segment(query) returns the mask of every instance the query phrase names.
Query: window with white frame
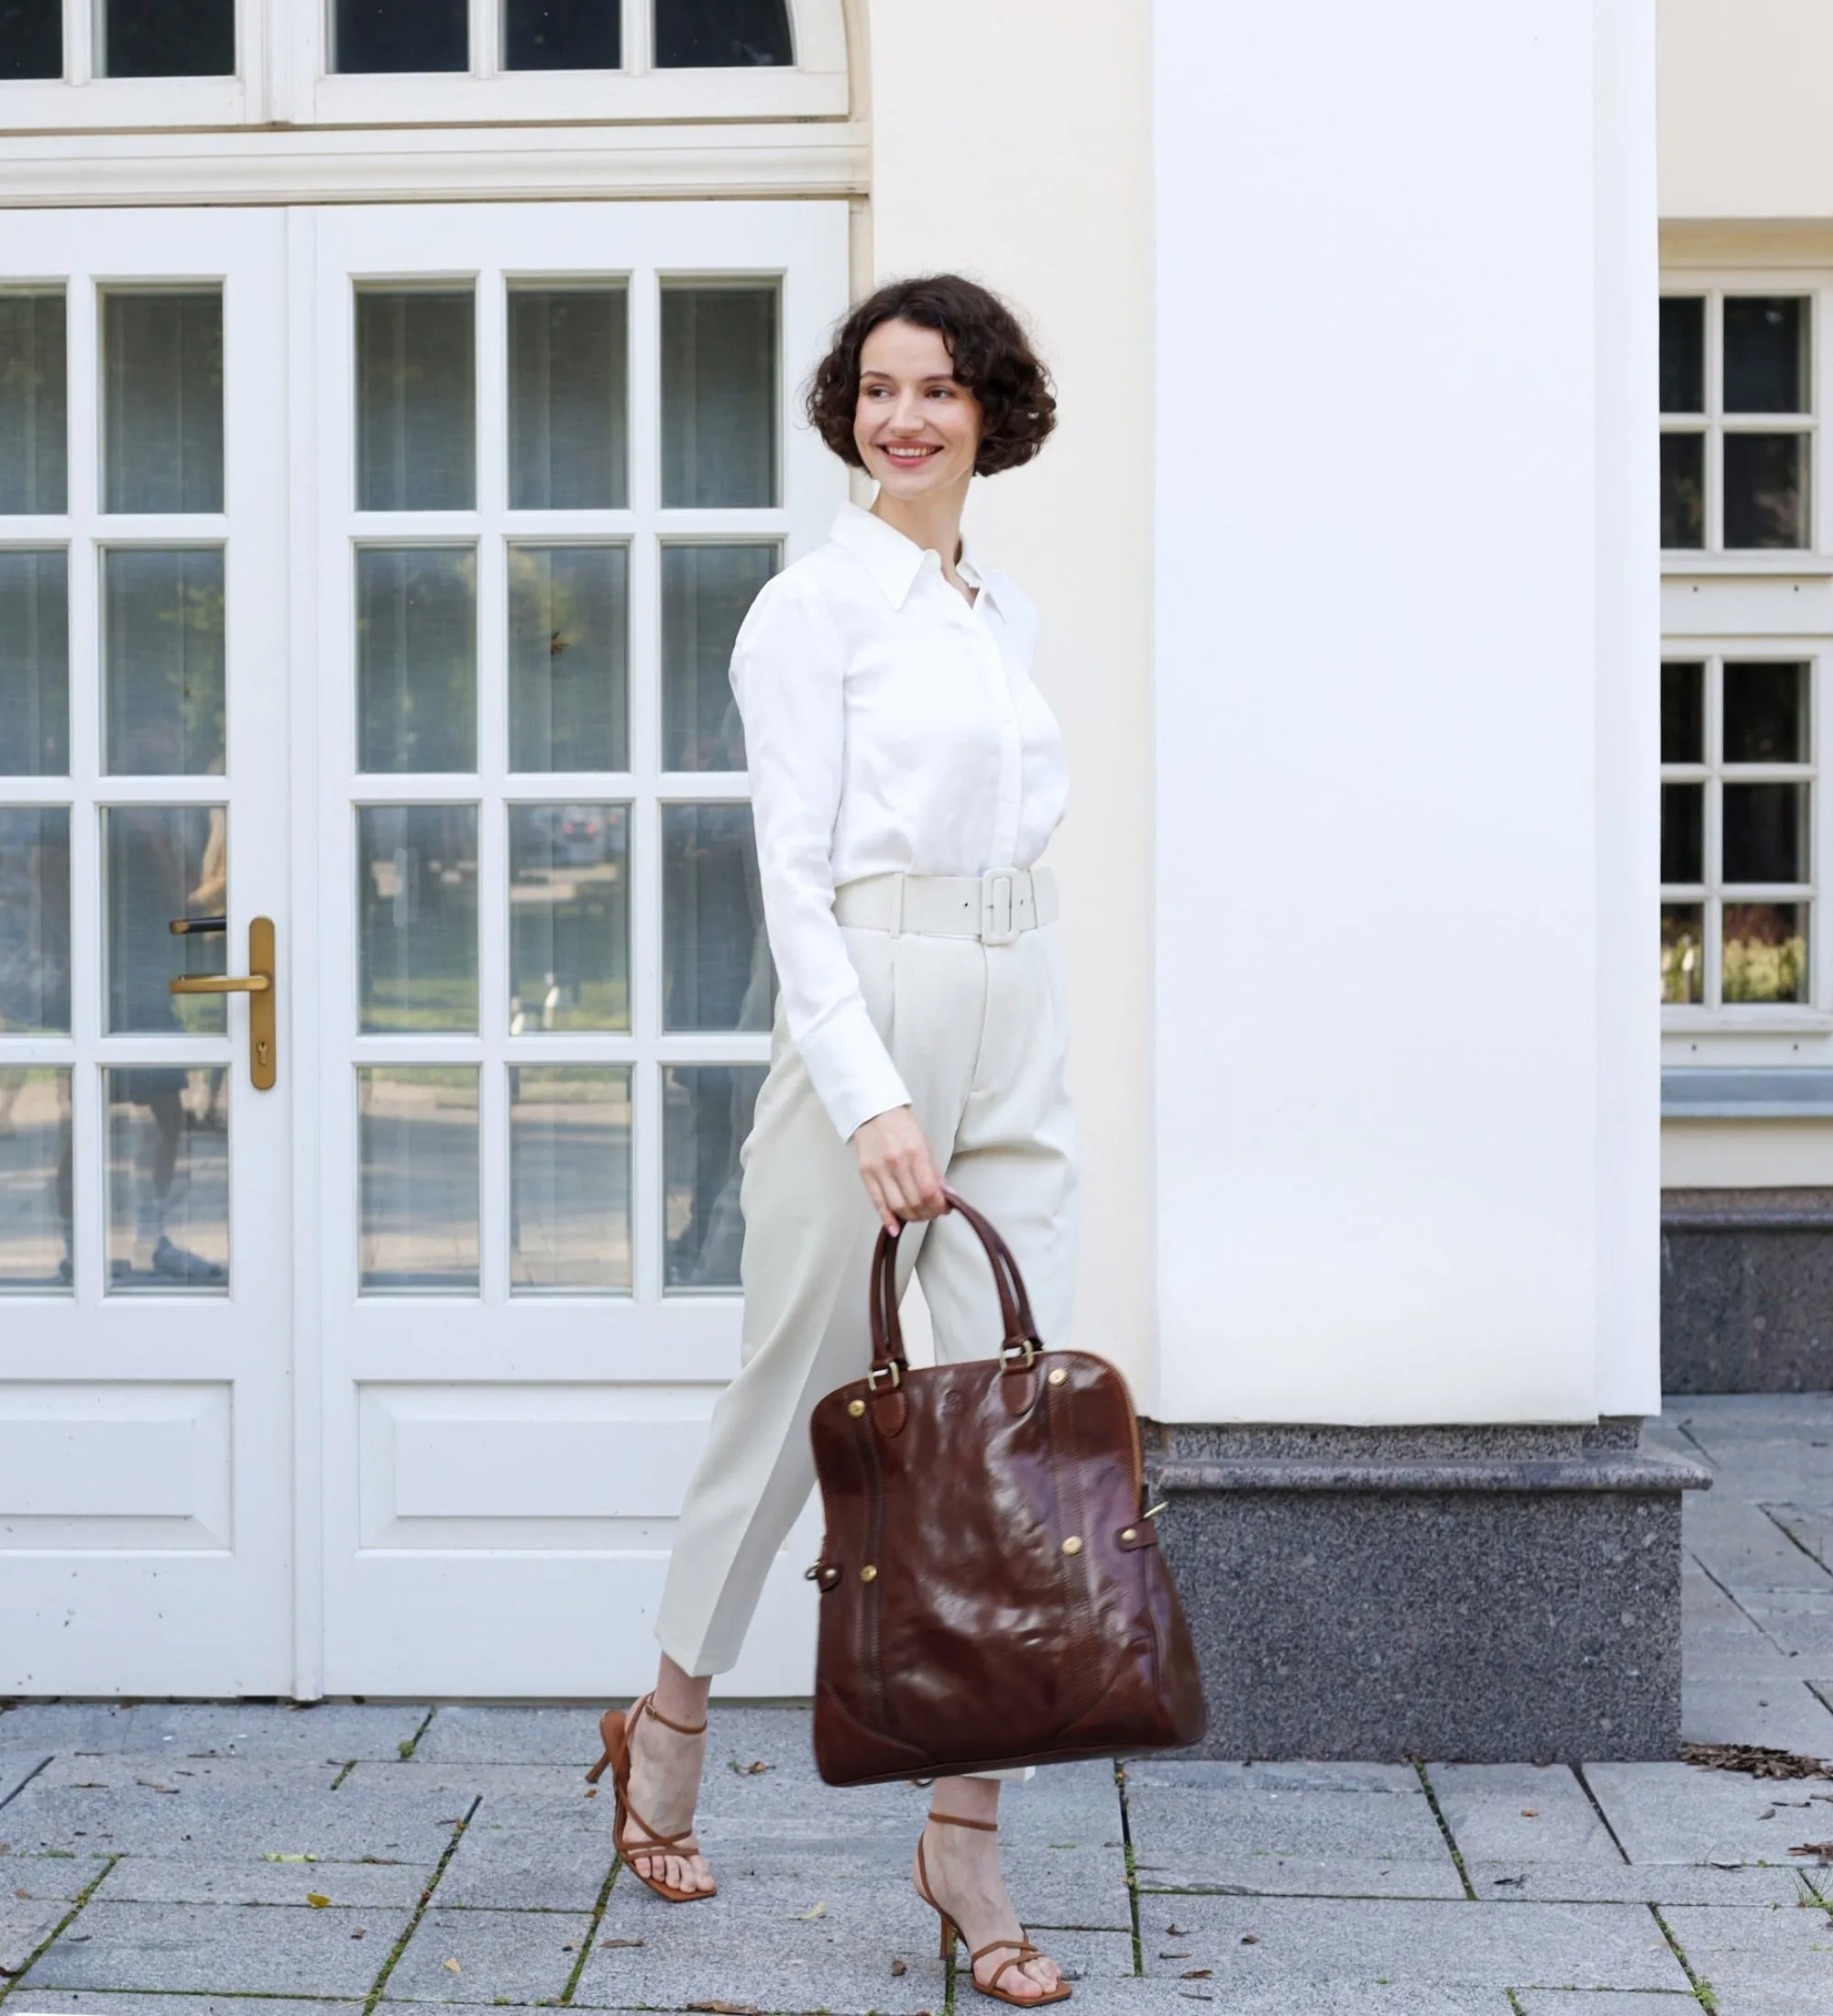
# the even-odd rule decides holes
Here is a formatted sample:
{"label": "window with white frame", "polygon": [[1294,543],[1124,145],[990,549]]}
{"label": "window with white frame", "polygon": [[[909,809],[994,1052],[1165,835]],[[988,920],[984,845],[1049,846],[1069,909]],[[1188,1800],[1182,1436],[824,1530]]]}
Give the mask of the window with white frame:
{"label": "window with white frame", "polygon": [[1669,658],[1663,664],[1661,721],[1662,1000],[1672,1010],[1769,1009],[1811,1005],[1810,950],[1817,929],[1814,858],[1816,660],[1806,654],[1763,656],[1741,652]]}
{"label": "window with white frame", "polygon": [[1745,292],[1714,287],[1663,294],[1660,308],[1661,544],[1667,552],[1719,554],[1813,547],[1813,465],[1817,393],[1812,367],[1814,298],[1805,290]]}

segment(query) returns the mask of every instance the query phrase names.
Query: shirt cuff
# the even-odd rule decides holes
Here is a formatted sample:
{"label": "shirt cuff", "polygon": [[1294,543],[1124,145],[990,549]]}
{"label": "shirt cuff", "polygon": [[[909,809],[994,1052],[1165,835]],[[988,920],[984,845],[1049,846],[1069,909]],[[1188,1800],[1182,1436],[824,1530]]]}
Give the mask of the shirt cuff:
{"label": "shirt cuff", "polygon": [[842,1140],[849,1140],[860,1125],[882,1113],[912,1103],[910,1096],[862,1001],[848,1007],[798,1041],[796,1046],[815,1090]]}

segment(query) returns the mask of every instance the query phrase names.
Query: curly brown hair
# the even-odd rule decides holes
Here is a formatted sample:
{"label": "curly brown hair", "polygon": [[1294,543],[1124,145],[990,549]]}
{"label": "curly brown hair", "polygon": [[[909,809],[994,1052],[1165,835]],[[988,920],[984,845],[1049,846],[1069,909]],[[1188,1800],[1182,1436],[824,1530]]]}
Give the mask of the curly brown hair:
{"label": "curly brown hair", "polygon": [[936,274],[888,282],[853,308],[840,325],[806,394],[807,417],[835,455],[854,467],[864,466],[853,438],[863,343],[873,330],[887,321],[902,321],[939,332],[948,346],[956,380],[974,396],[982,410],[982,431],[974,473],[986,477],[1030,462],[1056,426],[1056,403],[1048,371],[1035,353],[1016,314],[992,291],[957,274]]}

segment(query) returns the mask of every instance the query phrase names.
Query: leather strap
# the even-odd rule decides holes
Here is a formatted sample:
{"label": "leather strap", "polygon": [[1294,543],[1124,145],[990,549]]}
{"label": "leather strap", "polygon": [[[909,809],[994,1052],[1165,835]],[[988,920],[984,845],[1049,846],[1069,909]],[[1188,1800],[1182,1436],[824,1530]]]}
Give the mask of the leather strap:
{"label": "leather strap", "polygon": [[687,1736],[704,1735],[708,1726],[707,1722],[692,1726],[676,1723],[663,1714],[654,1704],[653,1696],[645,1696],[637,1712],[645,1713],[653,1719],[676,1733]]}
{"label": "leather strap", "polygon": [[997,1824],[932,1811],[927,1816],[929,1822],[995,1834],[999,1831]]}
{"label": "leather strap", "polygon": [[[873,1352],[871,1380],[875,1394],[896,1387],[908,1369],[895,1291],[895,1257],[903,1226],[895,1232],[882,1227],[873,1254],[870,1298]],[[992,1264],[1004,1328],[1003,1351],[1027,1344],[1035,1351],[1043,1349],[1022,1276],[1008,1245],[993,1226],[954,1191],[944,1188],[948,1209],[959,1212],[977,1235]],[[1007,1364],[1013,1373],[1028,1372],[1028,1364]]]}

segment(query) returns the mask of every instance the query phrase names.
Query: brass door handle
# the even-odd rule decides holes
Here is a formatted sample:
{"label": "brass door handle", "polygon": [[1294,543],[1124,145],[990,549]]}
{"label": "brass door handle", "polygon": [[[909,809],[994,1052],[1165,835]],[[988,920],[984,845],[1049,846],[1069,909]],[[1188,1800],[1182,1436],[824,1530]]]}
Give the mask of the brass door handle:
{"label": "brass door handle", "polygon": [[277,1017],[275,999],[275,927],[272,918],[258,916],[250,920],[248,938],[248,973],[243,976],[219,975],[174,978],[168,986],[173,995],[215,995],[244,992],[249,996],[249,1065],[251,1084],[258,1090],[271,1090],[277,1079]]}

